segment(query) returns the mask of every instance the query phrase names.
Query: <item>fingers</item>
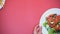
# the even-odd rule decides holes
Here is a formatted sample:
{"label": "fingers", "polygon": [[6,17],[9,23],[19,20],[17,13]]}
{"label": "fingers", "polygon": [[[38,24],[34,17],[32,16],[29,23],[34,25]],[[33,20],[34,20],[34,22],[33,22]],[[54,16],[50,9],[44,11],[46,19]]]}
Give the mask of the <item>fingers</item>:
{"label": "fingers", "polygon": [[38,33],[40,29],[40,28],[39,26],[36,30],[37,30]]}
{"label": "fingers", "polygon": [[40,26],[38,25],[36,25],[35,28],[36,29]]}
{"label": "fingers", "polygon": [[37,30],[37,32],[38,34],[42,34],[42,27],[40,26]]}
{"label": "fingers", "polygon": [[42,34],[42,27],[40,25],[40,29],[38,33],[41,34]]}
{"label": "fingers", "polygon": [[38,26],[40,25],[36,25],[34,29],[34,33],[37,34],[41,34],[42,29],[43,28]]}
{"label": "fingers", "polygon": [[37,29],[39,26],[40,25],[36,25],[34,29],[34,34],[37,34]]}

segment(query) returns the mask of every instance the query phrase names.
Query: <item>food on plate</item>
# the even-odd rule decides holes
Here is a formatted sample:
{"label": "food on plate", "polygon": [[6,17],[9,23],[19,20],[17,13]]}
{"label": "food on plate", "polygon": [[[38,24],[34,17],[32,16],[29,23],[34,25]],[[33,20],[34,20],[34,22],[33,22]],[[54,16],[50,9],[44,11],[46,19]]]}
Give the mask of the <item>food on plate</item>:
{"label": "food on plate", "polygon": [[4,4],[2,2],[2,0],[0,0],[0,5]]}
{"label": "food on plate", "polygon": [[43,23],[43,26],[47,29],[48,33],[49,34],[59,34],[60,32],[60,15],[54,14],[50,14],[50,15],[46,17],[46,22]]}

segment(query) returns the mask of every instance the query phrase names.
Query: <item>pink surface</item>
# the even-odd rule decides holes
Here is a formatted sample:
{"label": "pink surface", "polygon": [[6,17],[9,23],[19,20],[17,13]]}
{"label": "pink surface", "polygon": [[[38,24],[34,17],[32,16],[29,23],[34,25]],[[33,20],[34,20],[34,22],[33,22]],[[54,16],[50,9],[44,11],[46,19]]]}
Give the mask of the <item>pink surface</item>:
{"label": "pink surface", "polygon": [[0,12],[0,33],[3,34],[32,34],[34,26],[39,22],[40,17],[43,13],[44,11],[50,8],[54,8],[59,7],[60,9],[60,2],[59,4],[60,0],[6,0],[5,6]]}

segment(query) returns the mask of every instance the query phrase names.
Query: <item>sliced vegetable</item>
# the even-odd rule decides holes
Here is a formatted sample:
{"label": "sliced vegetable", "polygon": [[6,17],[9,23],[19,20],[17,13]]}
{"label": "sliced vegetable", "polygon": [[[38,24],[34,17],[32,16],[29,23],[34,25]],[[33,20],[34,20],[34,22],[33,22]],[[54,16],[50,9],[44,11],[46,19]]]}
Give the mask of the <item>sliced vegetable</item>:
{"label": "sliced vegetable", "polygon": [[43,26],[46,27],[47,23],[46,21],[45,23],[44,21]]}
{"label": "sliced vegetable", "polygon": [[46,27],[48,30],[50,28],[48,24],[47,23]]}
{"label": "sliced vegetable", "polygon": [[48,34],[54,34],[55,32],[55,30],[51,28],[48,29]]}

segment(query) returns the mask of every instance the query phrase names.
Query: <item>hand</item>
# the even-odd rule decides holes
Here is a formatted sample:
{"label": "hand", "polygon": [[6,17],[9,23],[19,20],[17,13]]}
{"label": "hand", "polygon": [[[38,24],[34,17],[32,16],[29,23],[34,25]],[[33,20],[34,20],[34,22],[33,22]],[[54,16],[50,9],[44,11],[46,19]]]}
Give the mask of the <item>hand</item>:
{"label": "hand", "polygon": [[42,27],[41,27],[38,25],[36,25],[34,29],[34,34],[42,34]]}

